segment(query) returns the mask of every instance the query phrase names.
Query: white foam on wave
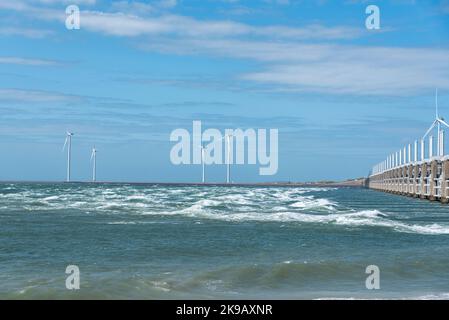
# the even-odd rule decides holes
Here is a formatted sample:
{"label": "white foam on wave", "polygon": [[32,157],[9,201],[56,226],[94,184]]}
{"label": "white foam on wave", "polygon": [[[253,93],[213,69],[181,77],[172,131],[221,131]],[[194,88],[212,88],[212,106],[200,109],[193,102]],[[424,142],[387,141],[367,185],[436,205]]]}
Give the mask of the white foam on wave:
{"label": "white foam on wave", "polygon": [[128,196],[124,199],[128,201],[137,200],[147,200],[148,198],[147,196],[143,195],[130,195],[132,196]]}
{"label": "white foam on wave", "polygon": [[57,200],[59,199],[59,196],[50,196],[43,198],[44,201],[48,201]]}
{"label": "white foam on wave", "polygon": [[367,210],[354,213],[355,214],[338,215],[335,220],[336,224],[344,225],[367,226],[372,226],[392,228],[397,231],[401,232],[433,235],[440,234],[449,234],[449,225],[430,224],[426,225],[409,224],[402,222],[388,219],[387,215],[377,210]]}
{"label": "white foam on wave", "polygon": [[171,290],[168,283],[164,281],[150,281],[150,283],[155,289],[160,290],[166,292],[172,291]]}
{"label": "white foam on wave", "polygon": [[[129,204],[122,202],[109,202],[97,207],[97,209],[104,210],[119,210],[130,206]],[[133,206],[135,205],[134,203]]]}
{"label": "white foam on wave", "polygon": [[410,298],[413,300],[449,300],[449,293],[438,293],[436,294],[429,294],[416,297]]}
{"label": "white foam on wave", "polygon": [[402,227],[404,232],[416,233],[433,235],[448,234],[449,234],[449,226],[444,226],[434,223],[435,224],[427,225],[405,225]]}
{"label": "white foam on wave", "polygon": [[432,235],[443,234],[449,234],[449,225],[447,226],[436,224],[425,225],[409,224],[402,222],[388,219],[388,215],[377,210],[365,210],[356,212],[324,214],[315,214],[300,212],[289,211],[281,212],[260,212],[256,211],[244,212],[232,212],[228,213],[220,212],[213,212],[206,210],[195,211],[190,208],[181,212],[192,217],[200,218],[215,219],[233,222],[250,221],[273,222],[288,222],[333,224],[337,225],[358,227],[367,226],[391,228],[398,232],[424,234]]}
{"label": "white foam on wave", "polygon": [[304,209],[320,208],[324,208],[330,210],[334,210],[337,204],[329,200],[324,198],[316,199],[312,197],[302,197],[300,201],[295,202],[289,206]]}
{"label": "white foam on wave", "polygon": [[308,192],[328,192],[335,188],[255,188],[241,189],[213,188],[199,191],[195,188],[167,189],[157,189],[109,188],[107,189],[92,189],[69,192],[62,190],[55,194],[54,190],[34,191],[22,191],[12,194],[4,194],[0,196],[9,200],[17,200],[8,205],[13,208],[18,207],[31,211],[48,210],[63,210],[70,208],[105,214],[128,213],[142,215],[182,215],[195,218],[215,219],[234,222],[245,221],[263,221],[331,224],[355,227],[368,226],[390,228],[397,232],[434,235],[449,234],[449,224],[433,223],[434,224],[411,223],[406,221],[394,220],[389,215],[376,210],[348,211],[332,200],[325,198],[323,193],[318,197]]}
{"label": "white foam on wave", "polygon": [[254,202],[254,200],[249,197],[247,196],[249,195],[239,194],[228,194],[230,195],[226,195],[215,198],[213,199],[220,200],[225,203],[231,204],[246,205],[250,204]]}
{"label": "white foam on wave", "polygon": [[134,221],[115,221],[113,222],[109,222],[106,224],[113,225],[133,225],[137,223]]}
{"label": "white foam on wave", "polygon": [[150,224],[165,224],[165,222],[151,221],[110,221],[112,222],[108,222],[105,224],[112,225],[133,225]]}
{"label": "white foam on wave", "polygon": [[180,212],[194,213],[196,212],[200,213],[203,212],[207,212],[208,207],[218,206],[219,205],[223,203],[223,202],[215,200],[207,199],[202,199],[195,202],[195,203],[188,207],[184,209],[180,210]]}

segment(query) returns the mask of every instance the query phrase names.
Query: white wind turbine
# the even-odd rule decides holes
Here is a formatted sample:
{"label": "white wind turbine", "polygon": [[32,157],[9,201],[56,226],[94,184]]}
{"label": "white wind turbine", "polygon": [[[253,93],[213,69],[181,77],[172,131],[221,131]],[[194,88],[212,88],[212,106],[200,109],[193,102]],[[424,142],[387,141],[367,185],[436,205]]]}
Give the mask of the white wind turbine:
{"label": "white wind turbine", "polygon": [[71,140],[74,133],[67,131],[66,133],[66,137],[65,142],[63,148],[63,152],[67,144],[67,176],[66,181],[69,182],[70,182],[71,170]]}
{"label": "white wind turbine", "polygon": [[[225,163],[227,164],[227,168],[226,183],[230,183],[231,181],[231,173],[230,169],[231,159],[231,140],[232,134],[227,134],[218,140],[218,141],[222,141],[226,139],[227,144],[225,157],[226,157]],[[207,145],[205,148],[202,144],[200,147],[201,151],[202,174],[202,183],[205,183],[205,152],[207,148]]]}
{"label": "white wind turbine", "polygon": [[[438,133],[437,138],[437,156],[442,156],[444,151],[444,138],[443,133],[441,130],[441,125],[442,125],[449,128],[449,123],[445,122],[443,118],[439,116],[438,109],[438,89],[436,89],[435,102],[435,106],[436,110],[435,119],[434,121],[423,137],[422,142],[428,136],[435,127],[436,125]],[[431,143],[433,142],[433,137],[430,137]],[[432,146],[429,146],[430,150],[432,150]],[[432,154],[429,155],[432,156]]]}
{"label": "white wind turbine", "polygon": [[231,162],[231,139],[232,135],[231,134],[227,134],[229,135],[226,135],[227,151],[227,178],[226,182],[229,184],[231,181],[231,166],[230,168]]}
{"label": "white wind turbine", "polygon": [[205,148],[202,144],[201,146],[201,154],[202,170],[202,182],[204,185],[205,181]]}
{"label": "white wind turbine", "polygon": [[97,150],[94,145],[92,150],[91,157],[91,161],[93,161],[93,165],[92,180],[94,182],[96,182],[96,156]]}

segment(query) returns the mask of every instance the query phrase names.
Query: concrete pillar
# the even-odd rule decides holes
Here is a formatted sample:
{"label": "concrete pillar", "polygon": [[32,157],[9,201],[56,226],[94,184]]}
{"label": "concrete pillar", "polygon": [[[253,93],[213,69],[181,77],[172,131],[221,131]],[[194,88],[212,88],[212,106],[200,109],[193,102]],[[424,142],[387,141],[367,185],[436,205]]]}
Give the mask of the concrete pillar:
{"label": "concrete pillar", "polygon": [[426,189],[425,184],[426,184],[427,170],[427,163],[424,162],[421,167],[421,192],[420,196],[421,198],[425,198]]}
{"label": "concrete pillar", "polygon": [[402,193],[405,194],[406,194],[407,190],[407,177],[408,175],[407,168],[405,165],[403,168],[402,188]]}
{"label": "concrete pillar", "polygon": [[448,203],[449,201],[449,196],[448,192],[446,188],[447,185],[446,180],[449,179],[449,160],[446,160],[442,162],[442,166],[441,187],[441,202],[444,203]]}
{"label": "concrete pillar", "polygon": [[429,195],[429,199],[433,201],[434,200],[436,199],[435,195],[436,195],[435,183],[435,179],[437,175],[437,170],[438,166],[437,161],[432,161],[430,165],[430,174],[429,189],[430,187]]}
{"label": "concrete pillar", "polygon": [[393,169],[389,171],[389,178],[388,191],[390,191],[391,193],[392,189],[392,185],[393,173],[394,170]]}
{"label": "concrete pillar", "polygon": [[393,192],[394,184],[394,170],[393,168],[390,172],[390,191]]}
{"label": "concrete pillar", "polygon": [[384,183],[385,191],[389,190],[388,189],[388,180],[389,172],[391,171],[387,171],[385,174],[385,185]]}
{"label": "concrete pillar", "polygon": [[398,188],[398,169],[394,169],[393,172],[393,192],[396,192]]}
{"label": "concrete pillar", "polygon": [[406,166],[404,166],[403,171],[403,184],[402,182],[403,187],[402,192],[403,194],[407,194],[407,187],[408,171],[408,167]]}
{"label": "concrete pillar", "polygon": [[410,165],[406,168],[408,168],[408,173],[407,188],[407,192],[409,195],[413,194],[413,165]]}
{"label": "concrete pillar", "polygon": [[414,170],[413,177],[413,192],[414,196],[417,196],[418,188],[418,181],[419,169],[419,165],[415,164],[413,167],[413,172]]}

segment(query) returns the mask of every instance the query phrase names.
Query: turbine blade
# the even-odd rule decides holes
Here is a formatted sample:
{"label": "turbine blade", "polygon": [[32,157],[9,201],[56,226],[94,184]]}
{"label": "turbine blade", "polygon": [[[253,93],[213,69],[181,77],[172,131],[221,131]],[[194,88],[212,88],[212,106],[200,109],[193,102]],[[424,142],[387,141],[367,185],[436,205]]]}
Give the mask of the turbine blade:
{"label": "turbine blade", "polygon": [[224,140],[229,136],[230,137],[234,137],[234,135],[230,134],[225,134],[217,141],[221,141]]}
{"label": "turbine blade", "polygon": [[447,127],[449,127],[449,124],[443,120],[441,119],[437,120],[442,124]]}
{"label": "turbine blade", "polygon": [[427,131],[423,137],[423,139],[426,138],[426,137],[432,130],[438,122],[438,120],[435,120]]}
{"label": "turbine blade", "polygon": [[64,151],[68,141],[68,137],[66,137],[62,150],[63,151]]}

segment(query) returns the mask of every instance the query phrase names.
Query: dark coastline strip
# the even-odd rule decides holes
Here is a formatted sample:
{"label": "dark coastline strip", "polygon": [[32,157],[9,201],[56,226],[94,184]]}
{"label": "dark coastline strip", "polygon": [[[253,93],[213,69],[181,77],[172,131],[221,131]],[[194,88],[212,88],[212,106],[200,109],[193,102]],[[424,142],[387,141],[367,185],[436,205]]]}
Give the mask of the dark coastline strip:
{"label": "dark coastline strip", "polygon": [[0,184],[63,184],[74,185],[78,184],[93,185],[125,185],[148,186],[160,186],[177,187],[175,186],[183,187],[192,186],[203,187],[201,186],[208,187],[349,187],[360,188],[365,187],[363,183],[358,181],[344,182],[334,182],[324,183],[317,182],[305,183],[273,182],[251,183],[201,183],[179,182],[148,182],[104,181],[91,182],[81,181],[73,181],[69,182],[57,181],[0,181]]}

